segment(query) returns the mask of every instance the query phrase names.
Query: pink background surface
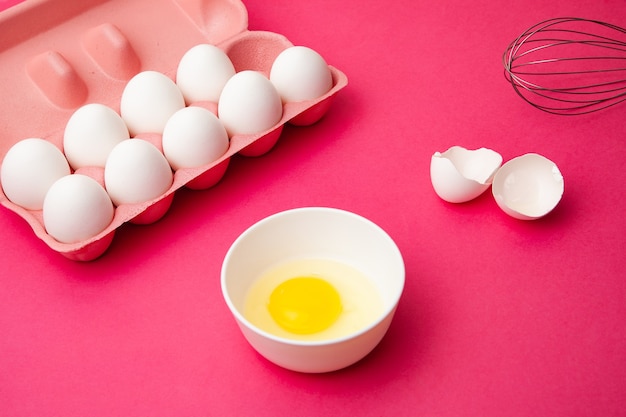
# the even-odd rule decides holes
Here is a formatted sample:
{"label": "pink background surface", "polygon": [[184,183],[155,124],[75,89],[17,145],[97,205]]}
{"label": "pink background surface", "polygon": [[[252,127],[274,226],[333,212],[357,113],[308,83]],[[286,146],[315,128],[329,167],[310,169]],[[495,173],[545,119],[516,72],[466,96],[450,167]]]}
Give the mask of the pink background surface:
{"label": "pink background surface", "polygon": [[[153,226],[122,226],[106,255],[91,263],[70,262],[44,245],[21,218],[3,208],[0,212],[0,416],[222,416],[226,415],[441,416],[626,416],[626,289],[624,169],[626,104],[588,116],[560,117],[539,112],[518,98],[503,77],[501,55],[509,42],[529,26],[546,18],[569,15],[593,18],[625,26],[626,9],[622,0],[495,2],[491,0],[451,1],[440,4],[423,1],[372,2],[311,0],[306,2],[246,0],[250,29],[282,33],[294,43],[312,47],[348,76],[350,85],[339,93],[328,114],[317,124],[306,128],[286,127],[277,147],[262,158],[234,158],[223,180],[211,190],[178,192],[169,214]],[[396,241],[406,259],[407,279],[405,292],[387,337],[367,358],[352,367],[331,374],[307,375],[283,370],[261,358],[243,339],[220,294],[219,271],[226,250],[239,233],[256,221],[279,210],[315,205],[338,207],[364,215],[382,226]],[[493,148],[507,159],[532,151],[556,161],[565,179],[565,196],[553,213],[540,221],[524,222],[510,218],[498,208],[490,193],[462,206],[444,203],[433,193],[429,177],[430,156],[453,145]],[[0,1],[0,8],[16,2]]]}

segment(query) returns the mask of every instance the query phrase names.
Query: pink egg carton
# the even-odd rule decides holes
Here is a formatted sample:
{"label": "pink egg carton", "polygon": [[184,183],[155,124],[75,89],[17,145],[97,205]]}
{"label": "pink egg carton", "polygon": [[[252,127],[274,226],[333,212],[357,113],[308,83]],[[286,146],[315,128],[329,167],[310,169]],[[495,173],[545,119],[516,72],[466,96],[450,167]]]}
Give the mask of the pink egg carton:
{"label": "pink egg carton", "polygon": [[[118,111],[122,91],[131,77],[143,70],[155,70],[163,73],[174,80],[178,63],[187,50],[200,43],[209,43],[224,49],[237,70],[257,70],[268,76],[273,61],[280,52],[293,44],[283,36],[272,32],[248,30],[248,15],[244,4],[237,0],[174,0],[154,2],[150,0],[28,0],[0,13],[0,83],[3,87],[4,104],[0,116],[0,151],[2,159],[13,144],[28,137],[39,137],[50,141],[61,149],[65,125],[75,110],[86,103],[102,103]],[[315,100],[284,104],[282,119],[272,129],[253,135],[236,135],[231,137],[229,149],[221,158],[205,166],[175,171],[173,183],[169,190],[156,199],[139,204],[120,205],[116,208],[113,221],[104,231],[90,239],[72,244],[59,243],[46,232],[41,211],[27,210],[12,203],[0,189],[0,203],[26,220],[36,234],[52,249],[73,260],[90,261],[102,255],[112,243],[116,229],[125,223],[147,224],[155,222],[168,212],[176,191],[182,187],[200,190],[209,188],[221,180],[233,155],[260,156],[272,149],[278,141],[285,123],[304,126],[315,123],[326,113],[335,94],[347,84],[347,77],[339,70],[329,65],[334,85],[327,94]],[[102,182],[103,168],[82,168],[81,172]],[[136,136],[152,138],[155,144],[160,142],[160,135],[144,132]],[[216,111],[216,103],[190,103]]]}

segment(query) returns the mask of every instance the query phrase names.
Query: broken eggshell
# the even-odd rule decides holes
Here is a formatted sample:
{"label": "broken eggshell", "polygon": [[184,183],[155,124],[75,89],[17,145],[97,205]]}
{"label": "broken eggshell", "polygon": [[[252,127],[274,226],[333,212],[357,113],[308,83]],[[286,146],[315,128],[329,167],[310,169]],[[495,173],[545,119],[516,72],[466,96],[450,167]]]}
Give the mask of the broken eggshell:
{"label": "broken eggshell", "polygon": [[564,182],[563,177],[556,164],[544,156],[534,153],[528,153],[510,160],[501,167],[493,178],[492,192],[498,206],[506,213],[515,218],[525,220],[533,220],[544,216],[553,210],[561,199],[564,191]]}
{"label": "broken eggshell", "polygon": [[430,172],[431,180],[434,190],[440,198],[451,203],[460,203],[469,201],[479,196],[490,186],[494,175],[502,163],[502,156],[495,151],[485,148],[470,150],[460,146],[454,146],[442,153],[436,151],[431,158]]}

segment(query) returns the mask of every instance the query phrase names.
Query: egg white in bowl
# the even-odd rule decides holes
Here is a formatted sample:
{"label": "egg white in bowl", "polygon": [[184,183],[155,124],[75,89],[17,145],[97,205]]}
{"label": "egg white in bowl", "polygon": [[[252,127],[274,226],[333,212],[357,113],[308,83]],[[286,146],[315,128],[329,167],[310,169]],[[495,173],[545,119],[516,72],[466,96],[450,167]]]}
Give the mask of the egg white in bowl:
{"label": "egg white in bowl", "polygon": [[383,310],[383,303],[373,282],[362,272],[344,263],[329,259],[299,259],[280,264],[268,270],[252,283],[245,302],[244,315],[250,323],[276,336],[295,340],[322,341],[348,336],[365,328],[376,320]]}

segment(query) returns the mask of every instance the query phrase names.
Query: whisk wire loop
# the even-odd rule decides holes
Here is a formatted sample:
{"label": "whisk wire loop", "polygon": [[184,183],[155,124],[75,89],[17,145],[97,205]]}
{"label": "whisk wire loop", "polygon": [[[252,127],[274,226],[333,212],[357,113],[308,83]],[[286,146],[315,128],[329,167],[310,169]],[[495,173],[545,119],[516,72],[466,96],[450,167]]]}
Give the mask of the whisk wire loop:
{"label": "whisk wire loop", "polygon": [[617,104],[626,100],[626,29],[615,25],[595,20],[571,17],[544,20],[528,29],[509,44],[503,55],[503,63],[505,70],[505,77],[519,96],[538,109],[554,114],[571,115],[591,113]]}

